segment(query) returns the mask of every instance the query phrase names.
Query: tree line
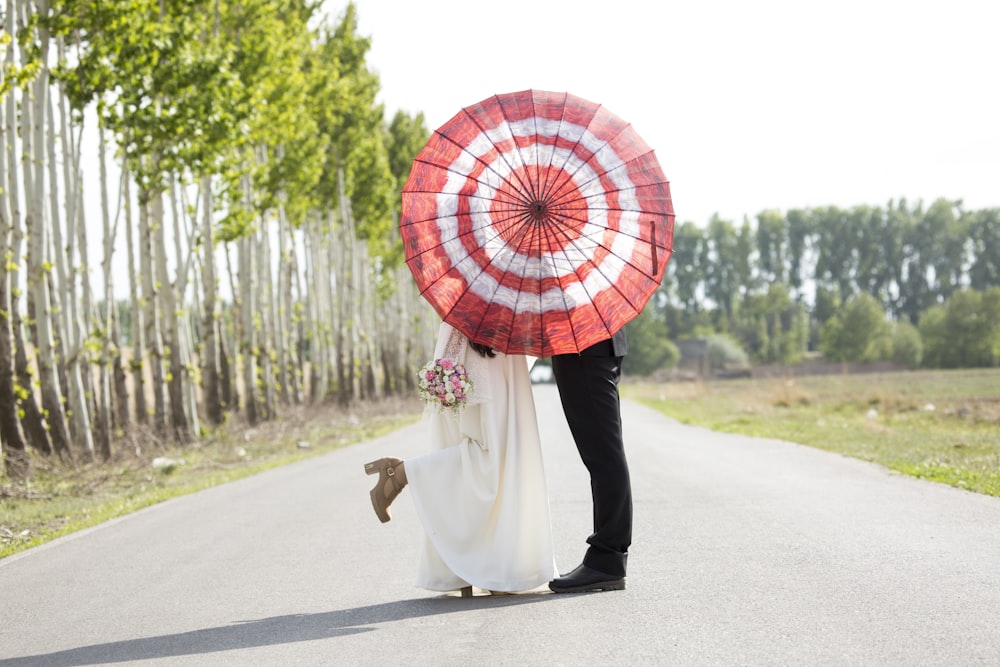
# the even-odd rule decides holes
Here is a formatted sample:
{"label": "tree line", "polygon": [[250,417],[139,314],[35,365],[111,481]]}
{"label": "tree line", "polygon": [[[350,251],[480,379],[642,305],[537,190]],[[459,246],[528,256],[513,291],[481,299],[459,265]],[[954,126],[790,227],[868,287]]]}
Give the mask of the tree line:
{"label": "tree line", "polygon": [[706,338],[727,340],[756,363],[797,363],[811,350],[833,361],[892,359],[913,367],[1000,366],[1000,209],[966,210],[960,201],[938,200],[927,206],[902,200],[879,206],[832,207],[762,212],[738,225],[715,216],[705,226],[686,221],[675,228],[674,249],[662,287],[646,313],[631,325],[635,338],[659,342],[651,359],[634,358],[633,369],[645,371],[676,361],[677,351],[664,346],[663,339]]}
{"label": "tree line", "polygon": [[[29,449],[69,461],[110,458],[118,446],[145,441],[187,443],[233,418],[255,424],[297,404],[369,400],[412,388],[414,372],[432,351],[435,317],[412,287],[396,236],[399,195],[411,161],[427,138],[423,116],[396,113],[390,123],[376,98],[380,81],[364,62],[371,40],[358,34],[353,3],[334,22],[317,15],[318,3],[302,0],[6,0],[1,13],[3,55],[0,148],[0,428],[5,473],[22,477],[29,472]],[[97,162],[84,163],[83,136],[97,136]],[[84,207],[84,193],[99,192],[100,214]],[[101,256],[90,256],[90,238],[100,237]],[[127,261],[127,273],[113,271],[115,255]],[[115,294],[129,295],[117,308]]]}

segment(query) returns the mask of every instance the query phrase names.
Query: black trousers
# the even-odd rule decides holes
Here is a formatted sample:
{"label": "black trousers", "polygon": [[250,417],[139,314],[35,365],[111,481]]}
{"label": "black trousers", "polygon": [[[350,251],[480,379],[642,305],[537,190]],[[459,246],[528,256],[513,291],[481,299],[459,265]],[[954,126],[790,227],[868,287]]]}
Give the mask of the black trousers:
{"label": "black trousers", "polygon": [[610,340],[579,353],[552,356],[552,368],[568,424],[583,462],[590,473],[593,502],[593,533],[587,540],[589,547],[583,562],[588,567],[615,576],[625,576],[628,549],[631,543],[632,503],[629,472],[623,443],[618,384],[620,378],[622,358],[614,356]]}

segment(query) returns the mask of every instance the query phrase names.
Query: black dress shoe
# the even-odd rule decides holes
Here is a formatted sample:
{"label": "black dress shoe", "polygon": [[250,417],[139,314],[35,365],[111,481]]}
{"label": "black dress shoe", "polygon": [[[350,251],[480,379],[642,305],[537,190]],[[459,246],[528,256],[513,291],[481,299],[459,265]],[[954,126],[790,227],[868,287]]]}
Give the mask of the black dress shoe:
{"label": "black dress shoe", "polygon": [[571,572],[555,579],[549,583],[550,590],[556,593],[570,593],[621,590],[625,590],[625,578],[621,576],[610,575],[593,569],[581,564]]}

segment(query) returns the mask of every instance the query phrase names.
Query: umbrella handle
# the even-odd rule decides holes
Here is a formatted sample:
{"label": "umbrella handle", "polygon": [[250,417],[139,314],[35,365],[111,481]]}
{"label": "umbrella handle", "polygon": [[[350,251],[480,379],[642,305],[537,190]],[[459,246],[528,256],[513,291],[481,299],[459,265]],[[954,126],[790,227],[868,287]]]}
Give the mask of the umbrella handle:
{"label": "umbrella handle", "polygon": [[656,231],[655,220],[651,225],[651,244],[652,266],[652,278],[656,276],[658,272],[658,259],[657,252]]}

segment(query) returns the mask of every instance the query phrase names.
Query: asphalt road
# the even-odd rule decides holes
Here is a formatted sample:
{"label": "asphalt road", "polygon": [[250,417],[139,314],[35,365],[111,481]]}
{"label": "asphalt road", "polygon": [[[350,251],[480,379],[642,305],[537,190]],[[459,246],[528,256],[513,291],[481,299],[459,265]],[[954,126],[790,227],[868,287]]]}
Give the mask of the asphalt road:
{"label": "asphalt road", "polygon": [[[626,591],[576,595],[445,596],[412,587],[420,528],[405,492],[393,507],[394,521],[382,526],[370,508],[364,462],[382,455],[410,456],[424,451],[423,425],[415,425],[378,439],[166,503],[0,561],[0,667],[109,664],[178,665],[1000,665],[1000,500],[895,475],[876,466],[796,445],[685,427],[635,403],[623,407],[634,490],[635,524]],[[559,566],[565,572],[580,562],[591,520],[588,482],[565,425],[554,386],[536,386]]]}

